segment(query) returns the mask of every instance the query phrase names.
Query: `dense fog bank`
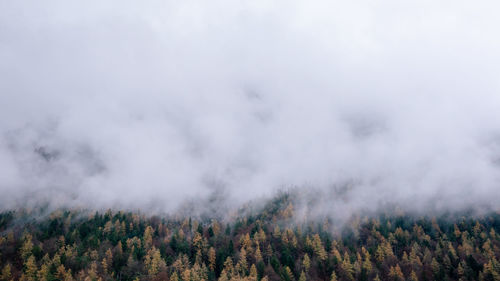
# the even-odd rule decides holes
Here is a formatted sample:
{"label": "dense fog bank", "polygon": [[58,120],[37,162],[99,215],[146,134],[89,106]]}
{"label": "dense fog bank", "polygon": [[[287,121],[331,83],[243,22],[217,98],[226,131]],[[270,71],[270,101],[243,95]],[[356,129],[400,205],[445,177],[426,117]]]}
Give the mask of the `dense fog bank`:
{"label": "dense fog bank", "polygon": [[398,1],[208,1],[90,1],[79,3],[63,1],[0,1],[0,180],[0,210],[46,202],[55,207],[74,207],[144,209],[162,212],[177,210],[192,202],[213,202],[190,205],[211,210],[212,206],[232,206],[273,195],[280,188],[317,189],[322,198],[317,211],[338,215],[362,209],[375,209],[381,205],[395,203],[413,210],[427,210],[430,201],[436,210],[475,208],[498,208],[500,148],[500,38],[497,34],[500,21],[495,13],[500,7],[496,1],[413,1],[402,3]]}

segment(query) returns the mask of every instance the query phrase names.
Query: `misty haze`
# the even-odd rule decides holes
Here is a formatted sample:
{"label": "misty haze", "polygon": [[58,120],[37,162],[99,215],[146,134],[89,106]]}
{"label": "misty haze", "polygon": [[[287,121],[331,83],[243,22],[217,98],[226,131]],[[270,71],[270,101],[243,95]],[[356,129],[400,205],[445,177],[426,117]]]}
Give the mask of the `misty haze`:
{"label": "misty haze", "polygon": [[491,0],[467,1],[326,1],[200,0],[92,1],[0,1],[0,280],[25,280],[178,280],[500,280],[500,19],[500,3]]}

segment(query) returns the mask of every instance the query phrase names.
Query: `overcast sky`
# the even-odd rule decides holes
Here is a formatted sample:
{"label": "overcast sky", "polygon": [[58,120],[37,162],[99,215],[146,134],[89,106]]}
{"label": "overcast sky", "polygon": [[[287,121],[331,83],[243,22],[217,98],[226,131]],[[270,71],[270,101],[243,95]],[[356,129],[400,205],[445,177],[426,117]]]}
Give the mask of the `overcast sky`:
{"label": "overcast sky", "polygon": [[500,205],[500,22],[498,1],[375,1],[214,0],[152,1],[0,1],[0,208],[9,208],[48,200],[53,205],[130,208],[154,208],[164,211],[174,210],[187,199],[208,197],[218,192],[233,203],[266,196],[283,187],[318,188],[328,192],[332,187],[351,183],[349,206],[375,205],[381,202],[397,202],[417,208],[434,199],[439,208]]}

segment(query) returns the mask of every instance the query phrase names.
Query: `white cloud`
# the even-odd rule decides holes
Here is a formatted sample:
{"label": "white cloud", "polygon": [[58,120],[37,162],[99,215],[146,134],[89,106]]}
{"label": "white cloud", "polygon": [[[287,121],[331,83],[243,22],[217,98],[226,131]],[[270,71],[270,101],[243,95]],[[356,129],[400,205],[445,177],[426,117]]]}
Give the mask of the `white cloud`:
{"label": "white cloud", "polygon": [[494,1],[287,1],[188,1],[88,1],[84,3],[61,1],[0,1],[0,156],[2,207],[48,199],[55,204],[109,206],[132,208],[154,205],[161,210],[172,210],[190,197],[206,197],[224,186],[231,202],[260,197],[282,186],[312,186],[327,189],[333,185],[351,181],[356,183],[349,204],[355,208],[368,202],[401,202],[410,207],[420,207],[430,200],[447,198],[443,208],[494,204],[499,195],[500,71],[500,40],[496,30],[500,23],[495,13],[500,6]]}

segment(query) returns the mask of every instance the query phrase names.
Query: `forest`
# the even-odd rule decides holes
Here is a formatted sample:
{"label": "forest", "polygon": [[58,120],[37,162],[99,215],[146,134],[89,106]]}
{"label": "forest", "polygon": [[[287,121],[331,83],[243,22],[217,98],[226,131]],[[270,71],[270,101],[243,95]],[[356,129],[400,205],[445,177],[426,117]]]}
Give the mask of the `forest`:
{"label": "forest", "polygon": [[343,227],[335,227],[329,219],[298,221],[294,218],[294,204],[289,196],[283,195],[269,201],[259,212],[241,212],[229,219],[198,218],[169,215],[149,215],[138,212],[106,210],[102,211],[74,210],[58,210],[42,216],[34,216],[35,210],[3,211],[0,216],[0,280],[61,281],[81,280],[90,281],[119,280],[128,281],[151,280],[192,281],[205,280],[263,280],[300,280],[500,280],[500,214],[494,212],[478,215],[464,214],[441,214],[437,216],[385,213],[374,216],[355,216]]}

